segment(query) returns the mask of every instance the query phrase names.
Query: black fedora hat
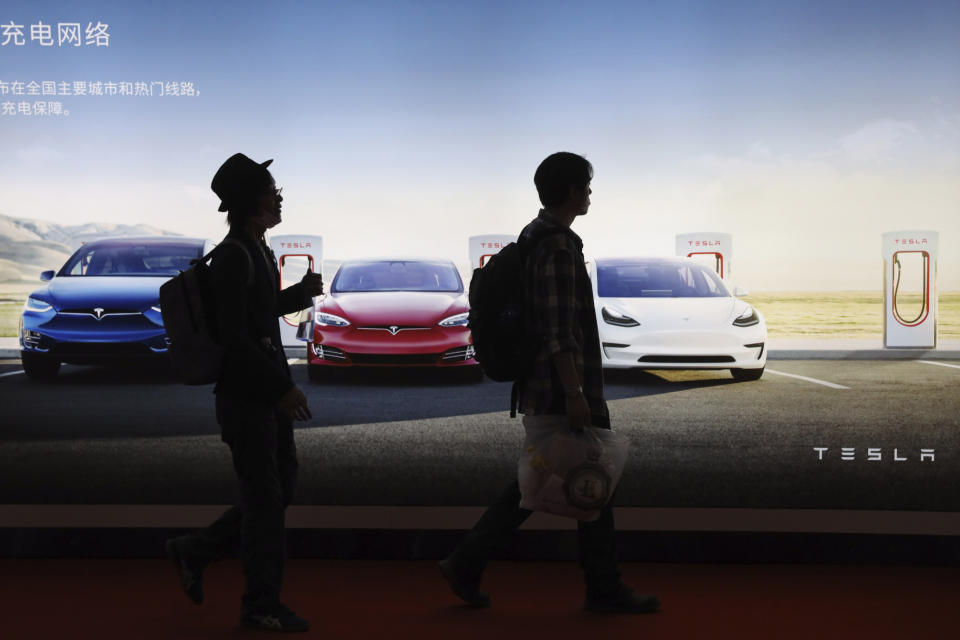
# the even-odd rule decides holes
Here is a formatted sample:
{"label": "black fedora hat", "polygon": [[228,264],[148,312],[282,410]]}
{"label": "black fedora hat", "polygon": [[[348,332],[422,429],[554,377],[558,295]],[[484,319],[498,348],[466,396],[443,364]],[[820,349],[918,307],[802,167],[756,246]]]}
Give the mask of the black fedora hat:
{"label": "black fedora hat", "polygon": [[259,164],[242,153],[236,153],[225,161],[217,171],[211,183],[211,188],[222,201],[217,211],[225,212],[242,199],[250,197],[268,184],[270,175],[266,168],[273,162],[272,158]]}

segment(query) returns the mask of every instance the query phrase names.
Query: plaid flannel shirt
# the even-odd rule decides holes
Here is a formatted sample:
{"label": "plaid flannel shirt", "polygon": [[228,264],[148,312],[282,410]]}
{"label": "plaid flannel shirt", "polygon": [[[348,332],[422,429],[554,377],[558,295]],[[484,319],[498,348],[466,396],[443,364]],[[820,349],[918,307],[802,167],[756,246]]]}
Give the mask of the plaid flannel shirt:
{"label": "plaid flannel shirt", "polygon": [[[609,415],[603,392],[602,366],[592,287],[585,267],[581,239],[572,230],[557,223],[544,210],[519,234],[526,247],[524,281],[526,300],[525,314],[528,334],[536,343],[533,350],[535,355],[530,373],[525,379],[520,402],[520,412],[527,414],[566,414],[566,403],[564,389],[551,361],[553,354],[568,351],[572,353],[583,391],[590,406],[595,426],[609,426]],[[531,248],[529,242],[535,235],[541,237]]]}

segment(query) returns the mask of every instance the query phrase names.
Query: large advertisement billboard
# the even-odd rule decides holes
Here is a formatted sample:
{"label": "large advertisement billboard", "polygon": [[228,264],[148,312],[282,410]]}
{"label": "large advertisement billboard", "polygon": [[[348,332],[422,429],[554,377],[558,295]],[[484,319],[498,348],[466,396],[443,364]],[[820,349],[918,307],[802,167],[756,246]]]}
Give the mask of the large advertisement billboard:
{"label": "large advertisement billboard", "polygon": [[[301,468],[296,504],[341,508],[480,507],[515,473],[524,429],[508,415],[511,386],[480,377],[466,320],[470,275],[517,235],[541,208],[532,178],[539,161],[557,150],[577,152],[593,163],[592,206],[571,227],[582,239],[597,313],[612,423],[632,444],[616,504],[633,509],[635,528],[660,527],[643,514],[741,513],[740,527],[777,528],[761,514],[791,512],[791,530],[837,514],[906,514],[894,530],[955,532],[960,363],[960,77],[960,8],[954,3],[713,3],[425,2],[39,3],[12,1],[0,13],[0,395],[0,505],[29,525],[29,505],[223,505],[235,497],[229,451],[220,439],[210,387],[184,387],[169,373],[157,288],[224,237],[227,227],[209,182],[222,162],[236,152],[266,161],[284,197],[283,220],[268,239],[286,287],[309,270],[323,274],[328,294],[316,300],[309,342],[296,338],[303,313],[279,318],[294,380],[307,396],[314,418],[295,426]],[[124,360],[133,347],[153,358]],[[951,519],[912,525],[937,512]]]}

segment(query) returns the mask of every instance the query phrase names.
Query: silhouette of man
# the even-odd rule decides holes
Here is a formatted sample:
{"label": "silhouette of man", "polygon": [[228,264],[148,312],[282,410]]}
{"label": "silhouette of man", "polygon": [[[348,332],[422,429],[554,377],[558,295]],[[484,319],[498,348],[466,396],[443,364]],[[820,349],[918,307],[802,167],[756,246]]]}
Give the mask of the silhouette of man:
{"label": "silhouette of man", "polygon": [[[546,158],[536,170],[534,181],[543,207],[537,217],[522,230],[519,241],[524,253],[525,314],[528,335],[540,337],[531,368],[521,387],[520,409],[525,426],[582,429],[588,425],[609,428],[609,415],[604,397],[600,349],[592,291],[584,263],[581,239],[569,228],[576,217],[586,215],[590,205],[592,166],[584,157],[562,151]],[[518,482],[514,479],[448,557],[438,563],[442,573],[456,595],[473,607],[489,607],[490,596],[478,588],[487,558],[500,541],[511,535],[532,512],[519,507],[520,497]],[[654,595],[639,595],[621,582],[616,555],[613,515],[609,503],[595,522],[578,522],[579,557],[586,584],[585,610],[612,613],[645,613],[657,611],[660,604]]]}
{"label": "silhouette of man", "polygon": [[313,297],[323,292],[321,275],[308,272],[301,282],[281,291],[276,260],[263,238],[265,231],[281,223],[281,192],[267,168],[272,159],[259,164],[242,154],[235,154],[221,165],[210,186],[222,201],[219,210],[227,212],[228,240],[218,247],[210,266],[216,297],[218,339],[225,351],[222,371],[215,387],[216,414],[224,442],[229,445],[240,488],[240,504],[229,509],[211,525],[192,534],[167,540],[165,550],[178,569],[184,591],[197,605],[203,601],[202,573],[206,564],[227,554],[239,541],[246,584],[241,607],[241,625],[251,628],[284,631],[308,631],[309,624],[279,601],[286,553],[284,511],[291,499],[298,467],[291,422],[312,418],[305,397],[292,380],[279,334],[278,317],[311,306]]}

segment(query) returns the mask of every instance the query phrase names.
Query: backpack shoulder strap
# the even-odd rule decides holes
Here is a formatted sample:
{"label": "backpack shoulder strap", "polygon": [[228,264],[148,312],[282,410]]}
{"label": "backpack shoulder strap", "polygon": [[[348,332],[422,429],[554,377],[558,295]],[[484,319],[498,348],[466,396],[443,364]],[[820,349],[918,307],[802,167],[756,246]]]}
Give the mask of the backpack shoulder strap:
{"label": "backpack shoulder strap", "polygon": [[221,242],[205,255],[197,260],[191,261],[191,264],[203,264],[209,260],[217,250],[226,245],[231,245],[239,247],[246,259],[247,265],[247,275],[246,286],[250,286],[253,282],[254,270],[253,262],[249,252],[242,242],[234,238],[227,237]]}
{"label": "backpack shoulder strap", "polygon": [[533,232],[526,240],[523,236],[518,238],[517,244],[520,254],[521,264],[525,266],[527,258],[532,255],[536,247],[544,240],[555,235],[563,234],[563,230],[559,228],[550,227]]}

